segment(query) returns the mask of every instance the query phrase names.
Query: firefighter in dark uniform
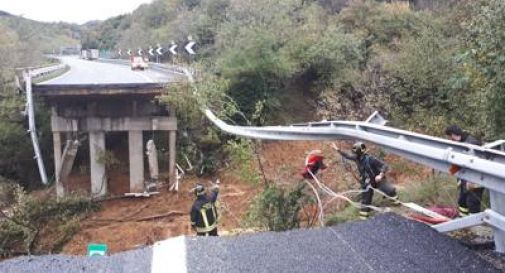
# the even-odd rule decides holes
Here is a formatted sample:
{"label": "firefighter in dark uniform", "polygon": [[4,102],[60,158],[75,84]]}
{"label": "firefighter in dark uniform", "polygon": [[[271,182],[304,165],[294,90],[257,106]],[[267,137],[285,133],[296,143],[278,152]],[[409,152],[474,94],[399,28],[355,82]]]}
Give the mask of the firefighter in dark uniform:
{"label": "firefighter in dark uniform", "polygon": [[190,212],[191,224],[192,228],[197,232],[197,236],[218,236],[217,226],[218,216],[216,205],[216,201],[218,196],[219,190],[218,184],[216,184],[212,187],[210,196],[206,195],[205,187],[201,184],[197,184],[193,191],[197,198],[194,202]]}
{"label": "firefighter in dark uniform", "polygon": [[371,210],[368,206],[371,205],[374,192],[370,187],[376,188],[383,192],[393,200],[394,200],[394,204],[399,204],[396,188],[386,180],[385,174],[389,168],[385,163],[373,156],[368,154],[365,144],[361,142],[356,142],[352,148],[352,153],[348,153],[340,150],[336,145],[335,149],[345,158],[355,162],[359,171],[361,187],[364,191],[361,195],[361,204],[364,205],[359,212],[360,219],[365,220],[370,216]]}
{"label": "firefighter in dark uniform", "polygon": [[[481,202],[484,188],[478,184],[472,183],[468,181],[462,179],[458,179],[459,194],[458,199],[458,206],[459,216],[462,217],[469,215],[469,213],[476,213],[481,212]],[[476,145],[481,146],[481,142],[466,132],[465,132],[459,127],[455,125],[452,125],[446,128],[445,132],[449,139],[454,141]]]}

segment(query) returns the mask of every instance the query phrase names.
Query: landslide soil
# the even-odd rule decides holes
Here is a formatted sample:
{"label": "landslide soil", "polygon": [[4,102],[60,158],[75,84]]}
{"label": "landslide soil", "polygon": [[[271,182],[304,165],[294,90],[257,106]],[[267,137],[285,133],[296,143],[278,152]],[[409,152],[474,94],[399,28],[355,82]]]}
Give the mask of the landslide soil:
{"label": "landslide soil", "polygon": [[[154,242],[176,236],[193,234],[190,228],[188,214],[194,198],[188,192],[198,180],[207,183],[208,179],[190,178],[184,178],[178,193],[170,192],[165,188],[160,190],[160,194],[147,198],[134,198],[113,200],[102,202],[102,209],[81,222],[81,229],[63,248],[63,253],[82,255],[86,253],[86,248],[89,243],[106,243],[112,253],[148,245]],[[331,142],[289,141],[273,141],[269,142],[258,142],[257,146],[265,176],[268,181],[290,184],[299,182],[305,156],[310,150],[321,149],[326,156],[326,164],[330,167],[320,174],[321,180],[335,191],[342,191],[351,188],[357,188],[357,183],[351,172],[350,165],[346,167],[331,146]],[[220,173],[221,187],[220,201],[221,205],[221,219],[219,228],[221,235],[244,231],[244,217],[254,197],[262,188],[262,184],[250,184],[238,179],[232,170],[225,170]],[[395,156],[386,156],[386,161],[391,165],[406,164],[416,172],[403,173],[393,168],[389,176],[399,186],[425,176],[429,174],[429,170],[405,162]],[[171,215],[150,220],[137,221],[142,218],[171,213]],[[350,147],[350,143],[339,142],[345,150]],[[114,179],[129,179],[125,176]],[[122,186],[128,181],[119,181]],[[372,149],[373,154],[378,150]]]}

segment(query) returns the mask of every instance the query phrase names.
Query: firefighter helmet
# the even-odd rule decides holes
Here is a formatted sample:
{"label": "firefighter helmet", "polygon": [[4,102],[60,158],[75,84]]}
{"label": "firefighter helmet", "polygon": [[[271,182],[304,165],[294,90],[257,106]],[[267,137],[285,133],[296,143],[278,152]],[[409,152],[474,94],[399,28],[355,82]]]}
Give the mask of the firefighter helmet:
{"label": "firefighter helmet", "polygon": [[204,194],[205,194],[205,188],[202,184],[198,183],[197,183],[193,190],[195,195],[196,196],[200,196]]}
{"label": "firefighter helmet", "polygon": [[367,149],[366,150],[366,145],[362,142],[357,142],[353,145],[352,150],[352,151],[358,155],[361,155],[366,153]]}

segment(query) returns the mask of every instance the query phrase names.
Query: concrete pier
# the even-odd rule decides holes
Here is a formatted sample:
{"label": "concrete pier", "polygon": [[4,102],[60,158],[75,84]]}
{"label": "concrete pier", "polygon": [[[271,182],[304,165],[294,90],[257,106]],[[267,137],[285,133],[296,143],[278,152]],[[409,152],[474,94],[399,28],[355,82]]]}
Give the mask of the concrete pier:
{"label": "concrete pier", "polygon": [[129,160],[130,192],[144,192],[144,161],[143,144],[143,140],[142,131],[128,131],[129,151]]}
{"label": "concrete pier", "polygon": [[105,167],[105,163],[101,157],[103,157],[105,151],[105,133],[102,131],[98,131],[96,132],[90,132],[89,135],[90,164],[91,176],[91,191],[92,197],[101,197],[107,195],[107,180]]}
{"label": "concrete pier", "polygon": [[175,163],[176,165],[176,132],[175,130],[171,130],[170,132],[169,130],[169,181],[170,185],[171,185],[176,182]]}
{"label": "concrete pier", "polygon": [[56,189],[57,197],[60,198],[64,196],[65,192],[64,186],[61,181],[59,177],[62,157],[61,135],[59,132],[53,132],[53,140],[54,162],[55,175],[56,185]]}

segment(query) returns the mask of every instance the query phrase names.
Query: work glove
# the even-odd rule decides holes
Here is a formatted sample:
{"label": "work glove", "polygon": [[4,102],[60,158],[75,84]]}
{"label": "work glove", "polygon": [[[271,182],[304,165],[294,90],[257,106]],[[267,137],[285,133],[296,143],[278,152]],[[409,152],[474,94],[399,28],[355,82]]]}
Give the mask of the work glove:
{"label": "work glove", "polygon": [[375,177],[375,182],[378,183],[382,181],[384,177],[384,174],[382,173],[378,175]]}
{"label": "work glove", "polygon": [[215,182],[211,183],[213,184],[211,188],[212,191],[219,191],[220,184],[220,180],[218,179],[216,179]]}
{"label": "work glove", "polygon": [[362,184],[363,189],[367,189],[370,185],[371,187],[371,179],[369,178],[365,178],[364,182],[363,180],[363,186]]}

